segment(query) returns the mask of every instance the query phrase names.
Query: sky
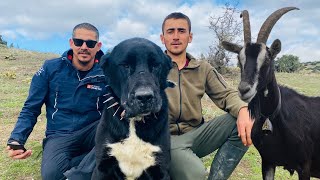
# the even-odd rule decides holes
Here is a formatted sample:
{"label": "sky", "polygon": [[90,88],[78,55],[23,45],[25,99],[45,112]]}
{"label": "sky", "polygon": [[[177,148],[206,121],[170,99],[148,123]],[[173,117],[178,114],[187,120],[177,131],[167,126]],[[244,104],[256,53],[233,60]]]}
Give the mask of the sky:
{"label": "sky", "polygon": [[[207,55],[209,51],[209,46],[216,42],[214,34],[209,28],[210,17],[220,17],[226,0],[136,0],[74,0],[70,1],[66,0],[43,1],[39,0],[4,0],[0,2],[0,34],[4,40],[16,47],[29,50],[43,52],[49,52],[61,54],[69,48],[68,40],[70,39],[73,27],[78,24],[84,22],[88,22],[94,25],[99,29],[100,35],[100,40],[103,44],[102,50],[105,52],[124,40],[133,37],[142,37],[150,40],[156,43],[164,50],[165,48],[160,41],[161,27],[162,22],[165,17],[172,12],[182,12],[191,18],[193,37],[193,41],[189,45],[187,51],[196,57],[200,57],[201,54]],[[300,10],[291,11],[284,15],[275,25],[268,39],[267,46],[270,46],[274,39],[280,39],[282,43],[282,50],[278,56],[279,57],[285,54],[291,54],[299,57],[300,62],[315,61],[320,61],[320,0],[240,0],[236,7],[239,11],[248,10],[250,15],[252,38],[256,39],[259,30],[263,22],[271,13],[280,8],[290,6],[298,7]],[[232,4],[235,1],[227,1]]]}

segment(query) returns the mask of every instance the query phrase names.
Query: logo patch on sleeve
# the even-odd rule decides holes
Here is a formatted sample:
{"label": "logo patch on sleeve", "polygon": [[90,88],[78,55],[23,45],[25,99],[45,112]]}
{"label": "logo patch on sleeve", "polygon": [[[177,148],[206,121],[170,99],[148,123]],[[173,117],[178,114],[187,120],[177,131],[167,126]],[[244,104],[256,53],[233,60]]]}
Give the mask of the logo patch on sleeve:
{"label": "logo patch on sleeve", "polygon": [[87,88],[90,89],[101,91],[103,89],[99,86],[89,84],[87,84]]}
{"label": "logo patch on sleeve", "polygon": [[42,66],[35,74],[36,76],[40,76],[43,71],[44,73],[44,70]]}

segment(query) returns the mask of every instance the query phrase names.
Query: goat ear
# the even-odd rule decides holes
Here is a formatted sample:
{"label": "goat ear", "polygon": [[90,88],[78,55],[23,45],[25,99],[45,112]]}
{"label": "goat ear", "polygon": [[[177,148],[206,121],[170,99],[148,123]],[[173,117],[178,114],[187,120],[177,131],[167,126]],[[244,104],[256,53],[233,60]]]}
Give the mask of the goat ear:
{"label": "goat ear", "polygon": [[276,39],[272,44],[270,48],[270,52],[272,57],[273,60],[276,56],[281,50],[281,41],[278,39]]}
{"label": "goat ear", "polygon": [[233,52],[239,54],[240,50],[241,51],[242,48],[243,47],[229,42],[223,41],[222,40],[221,44],[224,48],[225,49],[228,51]]}

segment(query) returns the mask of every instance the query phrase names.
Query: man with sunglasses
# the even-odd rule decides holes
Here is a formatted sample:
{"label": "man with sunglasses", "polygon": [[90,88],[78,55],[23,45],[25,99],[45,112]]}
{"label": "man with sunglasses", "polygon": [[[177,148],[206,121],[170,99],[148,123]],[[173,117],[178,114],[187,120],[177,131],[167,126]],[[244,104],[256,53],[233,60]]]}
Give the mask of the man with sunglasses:
{"label": "man with sunglasses", "polygon": [[[46,136],[43,142],[43,154],[41,168],[41,173],[42,179],[51,180],[66,179],[64,173],[72,168],[74,171],[67,173],[68,178],[72,177],[72,173],[81,173],[82,168],[88,168],[88,174],[77,174],[85,179],[90,179],[91,175],[90,170],[94,164],[94,149],[93,151],[94,144],[95,130],[101,115],[103,104],[102,96],[107,93],[105,78],[102,70],[97,63],[103,53],[100,49],[102,44],[99,40],[99,33],[96,27],[88,23],[82,23],[74,26],[72,37],[69,42],[71,49],[65,52],[61,57],[54,59],[45,61],[43,65],[34,75],[30,86],[29,95],[24,105],[9,139],[7,149],[9,157],[16,159],[25,159],[32,155],[32,150],[27,150],[22,147],[26,142],[35,125],[40,114],[42,105],[46,104],[46,109],[47,125],[45,134]],[[17,148],[18,143],[22,148]]]}

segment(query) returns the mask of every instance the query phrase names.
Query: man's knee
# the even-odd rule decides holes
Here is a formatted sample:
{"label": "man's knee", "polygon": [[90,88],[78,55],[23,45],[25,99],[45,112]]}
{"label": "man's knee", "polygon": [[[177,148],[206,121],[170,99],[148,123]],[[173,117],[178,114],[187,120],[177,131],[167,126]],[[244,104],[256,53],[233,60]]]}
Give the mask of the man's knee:
{"label": "man's knee", "polygon": [[47,180],[56,180],[65,179],[65,178],[62,171],[61,171],[60,167],[59,167],[54,163],[45,163],[47,164],[43,164],[41,168],[41,173],[42,179]]}
{"label": "man's knee", "polygon": [[171,158],[170,175],[173,180],[193,180],[198,179],[196,180],[201,180],[205,179],[206,175],[207,174],[204,166],[200,158],[199,158],[194,154],[192,152],[188,153],[184,152],[187,150],[176,149],[171,151]]}

